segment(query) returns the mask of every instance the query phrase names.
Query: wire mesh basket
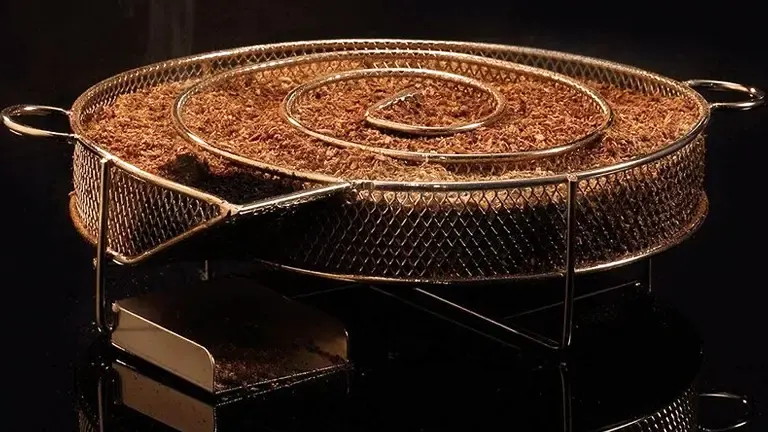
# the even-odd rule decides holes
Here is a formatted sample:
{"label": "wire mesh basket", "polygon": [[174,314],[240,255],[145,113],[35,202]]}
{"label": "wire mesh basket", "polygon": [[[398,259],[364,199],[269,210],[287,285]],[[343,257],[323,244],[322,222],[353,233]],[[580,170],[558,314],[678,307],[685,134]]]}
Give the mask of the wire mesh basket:
{"label": "wire mesh basket", "polygon": [[[39,106],[14,106],[3,111],[4,124],[21,134],[67,137],[74,145],[74,192],[72,198],[72,216],[81,233],[96,243],[102,228],[105,249],[120,263],[138,263],[181,241],[220,225],[244,225],[264,227],[232,241],[247,246],[267,245],[268,260],[290,269],[336,278],[410,283],[417,282],[458,283],[545,276],[562,273],[566,267],[567,241],[572,242],[577,272],[590,272],[617,266],[659,252],[684,240],[701,224],[708,207],[703,187],[705,146],[703,133],[712,108],[749,108],[762,103],[762,91],[741,85],[712,81],[681,83],[650,72],[602,60],[563,53],[502,45],[456,42],[384,40],[334,40],[262,45],[177,59],[125,72],[95,85],[78,98],[71,111]],[[452,182],[415,182],[309,178],[268,169],[258,171],[266,182],[281,184],[292,193],[238,205],[209,193],[148,173],[108,152],[103,144],[89,139],[83,123],[119,96],[165,83],[197,80],[240,67],[317,53],[395,49],[462,53],[546,70],[580,80],[587,80],[651,94],[683,96],[695,105],[698,119],[682,137],[653,153],[611,166],[533,178]],[[70,116],[73,134],[54,133],[26,126],[16,121],[20,115],[46,113],[56,109]],[[709,86],[749,93],[747,102],[709,105],[692,87]],[[571,233],[566,230],[569,213],[575,221]],[[270,213],[270,222],[255,216]]]}

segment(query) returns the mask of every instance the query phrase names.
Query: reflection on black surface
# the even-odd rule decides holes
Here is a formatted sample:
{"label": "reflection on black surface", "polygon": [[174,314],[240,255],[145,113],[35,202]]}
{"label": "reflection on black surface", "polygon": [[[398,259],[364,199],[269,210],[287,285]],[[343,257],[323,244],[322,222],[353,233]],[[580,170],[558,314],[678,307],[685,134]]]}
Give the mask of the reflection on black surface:
{"label": "reflection on black surface", "polygon": [[[336,316],[348,327],[354,373],[325,375],[230,404],[214,400],[198,401],[215,413],[217,430],[240,430],[301,431],[310,429],[320,431],[448,430],[463,427],[474,430],[497,429],[502,425],[519,430],[563,430],[563,388],[570,392],[573,431],[594,431],[644,418],[632,431],[659,430],[673,424],[687,427],[693,424],[692,390],[699,370],[701,352],[698,337],[683,318],[641,292],[628,290],[603,298],[603,306],[615,312],[595,315],[592,307],[589,320],[581,319],[577,335],[582,347],[568,354],[565,368],[556,363],[525,355],[433,317],[364,286],[353,286],[304,297],[300,299]],[[158,382],[183,394],[185,388],[161,373],[124,356],[114,359],[114,351],[96,343],[80,366],[78,404],[83,422],[98,430],[98,382],[110,383],[110,376],[124,370],[109,388],[106,422],[109,430],[164,430],[162,424],[126,406],[120,390],[125,367],[113,365],[116,359],[149,382]],[[196,423],[203,430],[212,425]],[[161,400],[155,406],[169,405]]]}

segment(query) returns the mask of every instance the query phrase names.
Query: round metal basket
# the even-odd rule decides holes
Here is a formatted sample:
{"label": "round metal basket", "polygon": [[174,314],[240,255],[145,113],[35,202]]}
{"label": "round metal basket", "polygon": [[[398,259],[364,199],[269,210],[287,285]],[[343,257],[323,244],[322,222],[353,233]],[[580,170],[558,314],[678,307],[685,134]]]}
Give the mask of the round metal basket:
{"label": "round metal basket", "polygon": [[[281,218],[254,237],[234,239],[242,245],[268,245],[268,260],[290,269],[337,278],[371,281],[457,283],[546,276],[564,272],[569,242],[577,272],[589,272],[621,265],[661,251],[684,240],[700,225],[708,209],[704,189],[704,132],[712,108],[749,108],[762,103],[762,91],[735,84],[711,81],[679,82],[639,69],[597,59],[550,51],[501,45],[457,42],[381,40],[335,40],[262,45],[177,59],[132,70],[98,83],[76,100],[71,111],[59,110],[70,116],[73,134],[52,133],[20,124],[15,120],[19,115],[49,112],[51,107],[18,106],[5,109],[2,120],[16,132],[41,136],[64,136],[74,144],[74,190],[71,213],[82,234],[94,241],[99,237],[100,212],[105,213],[104,248],[120,263],[137,263],[189,237],[227,221],[259,225],[255,214],[277,211]],[[652,154],[600,169],[527,179],[467,182],[318,181],[315,188],[304,179],[301,184],[309,189],[248,204],[234,204],[205,192],[148,173],[110,154],[101,143],[90,141],[83,127],[84,121],[121,95],[164,83],[195,80],[238,67],[301,55],[339,51],[390,49],[445,51],[470,54],[545,69],[582,80],[591,80],[648,93],[688,97],[698,109],[698,120],[683,137]],[[704,85],[750,93],[748,102],[709,104],[691,87]],[[264,173],[268,180],[298,187],[294,177]]]}

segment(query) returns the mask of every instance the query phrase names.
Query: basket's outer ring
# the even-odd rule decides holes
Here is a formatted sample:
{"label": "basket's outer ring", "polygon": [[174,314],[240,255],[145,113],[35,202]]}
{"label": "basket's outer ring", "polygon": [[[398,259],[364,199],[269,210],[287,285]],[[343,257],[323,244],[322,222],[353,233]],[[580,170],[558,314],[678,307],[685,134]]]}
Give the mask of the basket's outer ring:
{"label": "basket's outer ring", "polygon": [[[82,135],[83,129],[81,115],[87,113],[89,101],[101,92],[130,91],[143,82],[180,76],[182,69],[187,68],[194,76],[201,76],[238,66],[227,62],[239,56],[249,62],[265,61],[288,55],[335,50],[386,48],[402,48],[456,51],[498,57],[510,56],[551,59],[584,68],[619,71],[629,75],[623,77],[629,80],[632,76],[645,78],[693,98],[701,108],[699,119],[681,139],[650,155],[614,165],[576,173],[526,179],[470,182],[367,182],[354,189],[358,192],[396,192],[400,193],[467,192],[506,188],[533,188],[565,183],[569,178],[576,178],[583,182],[600,181],[611,175],[621,176],[624,172],[659,160],[691,145],[704,146],[700,136],[709,120],[709,105],[699,94],[685,85],[649,72],[615,63],[570,54],[493,44],[432,41],[372,40],[336,40],[275,44],[228,50],[164,62],[125,72],[91,87],[75,101],[70,119],[72,128],[77,138],[72,140],[75,145],[75,154],[87,153],[89,158],[112,160],[117,170],[137,183],[154,187],[157,193],[179,197],[211,206],[215,209],[215,215],[204,223],[206,227],[237,213],[243,206],[233,204],[215,196],[145,172],[112,155]],[[161,244],[155,244],[151,251],[143,250],[138,253],[118,247],[110,235],[109,252],[118,263],[138,263],[173,244],[176,238],[165,239]],[[83,185],[80,192],[74,197],[78,216],[85,220],[93,216],[84,213],[83,206],[94,205],[93,185]],[[604,269],[620,264],[632,253],[597,263],[593,268]],[[490,275],[490,279],[512,279],[516,274]],[[85,231],[92,237],[96,231],[84,222]],[[658,252],[666,244],[671,244],[668,240],[661,243],[652,253]],[[446,278],[445,282],[460,282],[466,278]],[[703,195],[690,197],[701,206]],[[698,224],[689,222],[685,229],[693,230]],[[76,164],[75,177],[77,182],[78,168]],[[622,81],[623,85],[637,85]],[[544,276],[550,272],[539,272]]]}
{"label": "basket's outer ring", "polygon": [[[395,158],[423,162],[427,160],[436,163],[481,163],[519,161],[563,155],[589,144],[600,138],[613,123],[614,113],[605,99],[596,91],[574,79],[554,72],[509,62],[503,62],[492,59],[458,53],[421,51],[393,50],[382,50],[345,51],[343,57],[335,52],[300,56],[240,67],[205,78],[179,94],[174,104],[172,113],[174,124],[179,134],[193,144],[227,159],[264,171],[299,177],[308,181],[343,181],[338,178],[317,173],[296,171],[252,159],[223,149],[208,142],[193,131],[184,121],[184,109],[187,102],[197,94],[228,80],[249,74],[333,59],[343,59],[389,57],[414,60],[422,57],[428,60],[439,59],[449,62],[461,62],[465,64],[480,65],[516,73],[529,75],[558,83],[589,97],[601,112],[603,120],[598,126],[571,142],[539,150],[505,153],[469,153],[463,154],[441,153],[428,153],[389,149],[349,142],[337,138],[325,137],[309,129],[295,119],[288,119],[289,123],[303,132],[321,140],[343,147],[353,147]],[[332,73],[326,78],[336,80],[346,75],[355,74],[356,70]],[[400,68],[382,68],[378,71],[396,71]],[[415,68],[422,73],[438,72]],[[309,85],[303,82],[298,88]],[[288,93],[287,102],[293,93]]]}
{"label": "basket's outer ring", "polygon": [[[686,227],[668,243],[641,251],[635,254],[616,261],[592,265],[579,265],[576,269],[576,274],[589,274],[609,270],[634,263],[651,256],[661,253],[682,243],[693,236],[701,228],[708,213],[709,205],[706,195],[702,195],[694,217]],[[435,284],[434,280],[366,276],[315,271],[282,264],[262,259],[256,260],[273,267],[293,272],[330,279],[351,282],[359,282],[413,285],[411,284]],[[523,275],[510,275],[489,280],[481,278],[474,280],[445,280],[440,283],[456,285],[477,283],[525,280],[546,278],[561,276],[559,271],[545,274]],[[72,192],[69,202],[69,215],[76,230],[87,242],[95,246],[97,241],[96,237],[88,231],[82,220],[77,204],[77,197]],[[198,231],[190,233],[190,236],[195,235]],[[123,262],[128,265],[134,262]],[[167,245],[164,249],[173,245]]]}
{"label": "basket's outer ring", "polygon": [[[521,275],[510,275],[505,277],[447,280],[440,281],[436,284],[436,280],[428,279],[387,277],[364,276],[353,274],[344,274],[315,271],[272,262],[265,260],[259,260],[266,264],[281,269],[297,273],[349,282],[360,282],[381,284],[430,285],[444,284],[457,286],[465,284],[542,279],[561,276],[562,272],[554,272],[541,274]],[[697,207],[695,217],[675,236],[665,244],[643,250],[634,254],[612,262],[593,264],[581,264],[576,266],[576,274],[588,274],[606,271],[637,262],[641,260],[664,252],[682,243],[693,236],[701,228],[708,213],[709,207],[708,199],[705,194]]]}

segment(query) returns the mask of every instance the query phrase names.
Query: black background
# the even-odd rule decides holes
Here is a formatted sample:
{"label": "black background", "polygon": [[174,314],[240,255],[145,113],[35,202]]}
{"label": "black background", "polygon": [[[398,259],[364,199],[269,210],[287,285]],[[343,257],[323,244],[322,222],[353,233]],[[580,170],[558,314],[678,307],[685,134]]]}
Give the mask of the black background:
{"label": "black background", "polygon": [[[420,2],[400,0],[343,2],[189,1],[194,7],[191,32],[176,39],[160,24],[150,33],[150,0],[106,0],[84,2],[4,1],[0,10],[0,40],[4,41],[0,61],[0,106],[22,102],[67,107],[89,86],[120,71],[165,58],[256,43],[338,37],[391,37],[491,41],[563,50],[627,63],[679,79],[700,78],[724,79],[768,88],[768,39],[759,2],[544,2]],[[3,412],[11,413],[11,430],[74,430],[76,426],[71,393],[75,352],[91,319],[91,249],[83,244],[71,227],[66,211],[70,180],[71,149],[59,142],[17,137],[0,130],[0,181],[4,198],[0,208],[2,292],[2,374]],[[757,399],[760,414],[750,430],[765,430],[768,423],[768,351],[763,347],[768,318],[765,312],[766,228],[765,198],[768,114],[768,108],[747,112],[715,112],[709,131],[707,186],[712,207],[704,228],[692,240],[654,261],[654,286],[695,322],[705,343],[704,385],[746,393]],[[159,1],[155,2],[182,5],[178,0]]]}

